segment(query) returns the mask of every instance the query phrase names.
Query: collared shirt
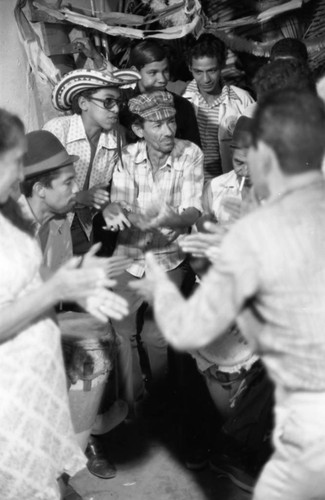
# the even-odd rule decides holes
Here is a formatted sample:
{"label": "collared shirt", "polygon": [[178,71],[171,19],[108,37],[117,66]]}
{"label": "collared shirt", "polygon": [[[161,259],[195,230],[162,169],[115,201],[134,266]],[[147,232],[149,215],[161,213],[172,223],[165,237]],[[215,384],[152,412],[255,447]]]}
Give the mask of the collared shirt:
{"label": "collared shirt", "polygon": [[34,224],[34,234],[40,246],[43,256],[43,264],[54,272],[72,257],[73,253],[72,246],[72,242],[69,222],[66,217],[51,220],[42,227],[36,218],[25,196],[21,195],[18,202],[22,210],[23,215]]}
{"label": "collared shirt", "polygon": [[241,194],[239,191],[239,184],[237,176],[234,170],[229,172],[212,179],[210,184],[212,195],[212,208],[213,214],[216,218],[218,222],[225,223],[229,222],[230,214],[224,209],[223,204],[223,200],[227,197],[233,197],[241,200]]}
{"label": "collared shirt", "polygon": [[[196,208],[200,213],[202,210],[201,201],[203,185],[203,153],[194,143],[176,139],[174,148],[164,165],[159,168],[155,175],[147,155],[146,144],[143,140],[128,146],[122,151],[123,166],[119,162],[112,175],[111,201],[124,202],[131,207],[131,212],[140,213],[149,209],[157,202],[166,203],[179,214],[191,207]],[[159,261],[165,270],[171,270],[175,268],[183,261],[185,257],[178,244],[181,232],[166,228],[159,228],[154,231],[141,231],[134,227],[120,232],[117,243],[116,254],[126,254],[134,259],[134,263],[127,271],[135,276],[140,277],[145,273],[144,252],[150,250],[156,254]]]}
{"label": "collared shirt", "polygon": [[204,154],[204,171],[206,180],[210,179],[222,173],[226,173],[232,169],[230,144],[234,128],[239,117],[243,112],[246,107],[254,102],[251,96],[245,91],[232,85],[224,85],[219,96],[216,96],[212,105],[206,102],[199,90],[196,81],[192,80],[188,85],[183,96],[191,102],[195,109],[198,123],[202,147]]}
{"label": "collared shirt", "polygon": [[[51,132],[58,138],[67,150],[70,155],[79,155],[79,160],[75,163],[76,177],[76,181],[80,190],[83,190],[89,167],[91,158],[91,147],[85,131],[82,119],[80,115],[74,114],[74,115],[58,117],[51,120],[44,125],[43,129]],[[118,154],[118,145],[117,132],[114,130],[107,132],[103,131],[100,136],[95,155],[93,160],[89,182],[89,188],[99,184],[108,186],[110,182],[112,174],[113,166],[116,162]],[[89,237],[92,227],[92,215],[94,211],[87,207],[83,207],[80,211],[76,208],[79,219],[88,237]],[[71,225],[73,217],[73,214],[69,214],[68,219]]]}
{"label": "collared shirt", "polygon": [[325,383],[325,233],[323,229],[325,217],[325,182],[319,173],[319,180],[275,198],[234,224],[222,243],[219,262],[211,267],[197,292],[186,302],[171,283],[156,282],[155,305],[155,316],[161,329],[168,340],[177,348],[194,349],[202,347],[221,335],[236,318],[241,331],[255,351],[261,354],[271,376],[277,385],[291,391],[325,391]]}

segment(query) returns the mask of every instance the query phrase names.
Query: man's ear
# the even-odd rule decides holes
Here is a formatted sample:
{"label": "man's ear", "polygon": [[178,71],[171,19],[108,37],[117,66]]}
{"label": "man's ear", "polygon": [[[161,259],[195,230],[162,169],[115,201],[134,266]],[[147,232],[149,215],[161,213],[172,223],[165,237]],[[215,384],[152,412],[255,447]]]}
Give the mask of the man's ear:
{"label": "man's ear", "polygon": [[82,111],[86,111],[88,108],[89,102],[84,96],[80,96],[78,100],[78,104],[80,108]]}
{"label": "man's ear", "polygon": [[44,198],[45,196],[45,188],[43,184],[39,182],[36,182],[33,186],[33,194],[37,195],[40,198]]}
{"label": "man's ear", "polygon": [[137,137],[141,139],[144,137],[144,133],[143,128],[141,125],[137,124],[134,124],[131,126],[132,130]]}
{"label": "man's ear", "polygon": [[261,167],[265,175],[268,176],[273,170],[274,172],[274,168],[279,168],[279,165],[277,157],[273,149],[267,144],[263,141],[258,141],[257,148],[259,150],[261,157]]}

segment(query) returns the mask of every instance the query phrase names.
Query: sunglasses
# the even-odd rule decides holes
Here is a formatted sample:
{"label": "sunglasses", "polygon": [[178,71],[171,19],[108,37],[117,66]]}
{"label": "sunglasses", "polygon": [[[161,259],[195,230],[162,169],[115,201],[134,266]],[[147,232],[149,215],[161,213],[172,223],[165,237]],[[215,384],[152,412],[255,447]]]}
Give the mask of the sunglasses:
{"label": "sunglasses", "polygon": [[112,109],[116,104],[119,107],[121,107],[122,103],[122,99],[109,98],[101,99],[93,97],[90,97],[89,100],[92,101],[97,101],[103,103],[104,108],[108,110]]}

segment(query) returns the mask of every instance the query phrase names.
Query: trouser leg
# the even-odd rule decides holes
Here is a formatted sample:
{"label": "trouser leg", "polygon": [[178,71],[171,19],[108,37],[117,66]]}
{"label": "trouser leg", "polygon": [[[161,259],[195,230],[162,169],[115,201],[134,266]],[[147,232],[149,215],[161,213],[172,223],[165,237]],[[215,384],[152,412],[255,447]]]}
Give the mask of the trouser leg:
{"label": "trouser leg", "polygon": [[[160,386],[162,384],[166,381],[168,370],[168,344],[154,320],[152,307],[148,306],[144,314],[144,321],[141,336],[149,361],[152,379],[152,385]],[[184,263],[183,263],[175,269],[167,273],[170,278],[180,289],[188,271],[188,266]]]}
{"label": "trouser leg", "polygon": [[137,343],[137,313],[143,301],[141,297],[128,286],[130,282],[137,279],[125,271],[124,273],[116,278],[117,283],[114,287],[114,291],[126,299],[129,306],[129,314],[124,318],[118,321],[112,320],[114,328],[120,337],[124,347],[118,351],[118,369],[120,384],[123,394],[123,387],[126,400],[132,408],[135,401],[143,395],[144,386]]}
{"label": "trouser leg", "polygon": [[278,390],[276,394],[276,404],[275,408],[276,424],[272,437],[275,451],[261,473],[253,495],[253,500],[286,500],[290,499],[301,500],[325,500],[325,456],[324,452],[325,444],[324,420],[325,416],[325,393],[298,392],[294,393]]}

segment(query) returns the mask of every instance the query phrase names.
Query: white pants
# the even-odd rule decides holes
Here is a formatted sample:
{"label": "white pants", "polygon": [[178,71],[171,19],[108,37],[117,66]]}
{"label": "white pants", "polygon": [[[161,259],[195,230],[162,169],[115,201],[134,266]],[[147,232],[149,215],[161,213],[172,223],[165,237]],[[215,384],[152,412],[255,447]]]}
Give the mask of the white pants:
{"label": "white pants", "polygon": [[273,436],[274,452],[271,458],[264,468],[259,479],[254,492],[253,500],[325,500],[325,392],[318,393],[300,392],[294,393],[276,389],[276,405],[275,410],[276,424]]}

